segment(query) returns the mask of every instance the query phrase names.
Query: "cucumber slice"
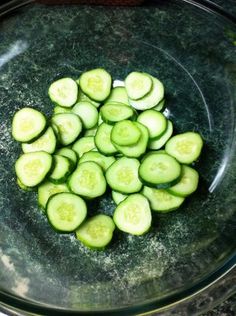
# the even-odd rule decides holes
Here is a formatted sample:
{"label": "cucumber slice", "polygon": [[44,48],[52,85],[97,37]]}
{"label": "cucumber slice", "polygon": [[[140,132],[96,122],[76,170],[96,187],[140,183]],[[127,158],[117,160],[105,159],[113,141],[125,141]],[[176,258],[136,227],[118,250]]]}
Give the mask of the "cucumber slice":
{"label": "cucumber slice", "polygon": [[48,201],[50,197],[58,193],[67,192],[69,192],[69,190],[66,184],[65,183],[59,184],[55,184],[49,181],[46,181],[39,185],[38,190],[38,203],[41,208],[46,209],[46,206]]}
{"label": "cucumber slice", "polygon": [[17,183],[17,184],[20,188],[21,189],[25,191],[32,191],[36,188],[32,187],[28,187],[23,184],[18,177],[16,181]]}
{"label": "cucumber slice", "polygon": [[165,98],[162,99],[164,100],[162,100],[158,103],[159,104],[154,107],[153,106],[153,110],[159,111],[163,111],[165,107]]}
{"label": "cucumber slice", "polygon": [[109,96],[111,89],[112,80],[110,74],[105,70],[101,68],[97,68],[97,69],[90,70],[86,72],[85,72],[80,76],[79,83],[82,90],[88,97],[94,100],[99,102],[103,101]]}
{"label": "cucumber slice", "polygon": [[137,72],[132,72],[126,77],[125,82],[125,87],[129,98],[135,100],[141,99],[151,91],[153,83],[152,82],[152,77],[145,73]]}
{"label": "cucumber slice", "polygon": [[102,124],[104,122],[100,112],[99,111],[98,122],[98,126]]}
{"label": "cucumber slice", "polygon": [[71,108],[67,108],[59,106],[55,106],[53,110],[53,113],[56,114],[67,113],[71,113]]}
{"label": "cucumber slice", "polygon": [[151,225],[152,217],[150,208],[148,200],[141,194],[133,194],[129,196],[116,207],[113,217],[113,219],[116,225],[121,231],[134,235],[142,235],[150,229]]}
{"label": "cucumber slice", "polygon": [[67,113],[63,114],[57,114],[52,117],[52,124],[56,126],[59,132],[59,140],[61,144],[65,146],[70,144],[76,140],[76,139],[80,134],[82,130],[82,124],[80,119],[76,114],[70,113]]}
{"label": "cucumber slice", "polygon": [[173,132],[173,125],[171,121],[169,120],[167,120],[167,127],[164,133],[159,137],[155,139],[150,140],[148,147],[153,150],[157,150],[163,147],[170,137],[172,136]]}
{"label": "cucumber slice", "polygon": [[93,128],[89,129],[85,131],[84,136],[95,136],[97,131],[98,126],[97,125]]}
{"label": "cucumber slice", "polygon": [[[97,102],[91,99],[85,94],[82,92],[81,88],[79,88],[78,93],[78,95],[77,102],[81,102],[84,101],[89,102],[97,108],[100,106],[100,102]],[[79,80],[80,79],[76,80],[76,81],[79,86]]]}
{"label": "cucumber slice", "polygon": [[89,129],[92,128],[97,125],[98,121],[98,112],[95,106],[88,102],[84,101],[83,102],[79,102],[75,104],[76,105],[72,108],[72,112],[79,116],[85,129]]}
{"label": "cucumber slice", "polygon": [[27,153],[20,156],[17,160],[15,164],[15,168],[16,174],[22,184],[28,187],[33,187],[41,183],[46,176],[50,170],[52,165],[52,156],[49,154],[45,152],[33,152],[31,153]]}
{"label": "cucumber slice", "polygon": [[57,105],[64,107],[71,107],[76,103],[78,94],[78,86],[76,82],[73,79],[69,78],[62,78],[52,83],[49,88],[48,93],[51,100],[53,102]]}
{"label": "cucumber slice", "polygon": [[59,232],[65,233],[69,233],[75,231],[79,227],[86,217],[87,213],[87,208],[85,203],[82,198],[74,194],[70,193],[59,193],[52,196],[49,200],[47,204],[47,217],[49,222],[54,229]]}
{"label": "cucumber slice", "polygon": [[198,133],[192,132],[187,132],[180,134],[176,135],[169,139],[165,146],[165,149],[167,153],[176,158],[179,162],[187,164],[189,164],[197,160],[200,155],[203,145],[203,141],[201,137]]}
{"label": "cucumber slice", "polygon": [[22,151],[25,153],[41,151],[44,151],[51,154],[54,153],[56,146],[56,141],[57,143],[56,137],[52,128],[53,127],[48,127],[48,128],[44,134],[32,143],[23,143],[22,146]]}
{"label": "cucumber slice", "polygon": [[94,162],[88,161],[89,162],[84,162],[78,165],[77,169],[75,170],[69,179],[68,184],[71,191],[77,194],[89,199],[94,198],[100,196],[104,194],[106,190],[106,182],[102,169],[98,164]]}
{"label": "cucumber slice", "polygon": [[75,151],[79,158],[83,156],[83,154],[92,150],[95,150],[96,148],[93,136],[85,136],[87,137],[83,137],[78,140],[73,144],[72,149]]}
{"label": "cucumber slice", "polygon": [[144,154],[146,151],[147,146],[149,137],[149,133],[147,128],[143,125],[141,123],[135,122],[134,123],[139,129],[141,133],[141,134],[140,138],[136,144],[127,146],[122,146],[114,143],[115,146],[118,151],[124,155],[124,156],[137,158]]}
{"label": "cucumber slice", "polygon": [[167,121],[164,115],[161,113],[157,111],[150,109],[152,110],[147,110],[143,112],[138,116],[137,121],[142,124],[148,128],[150,138],[152,139],[158,137],[159,137],[165,132],[167,125]]}
{"label": "cucumber slice", "polygon": [[95,144],[98,149],[102,154],[107,155],[112,155],[116,153],[117,151],[117,150],[114,146],[111,141],[111,136],[112,126],[105,123],[102,123],[98,128],[94,140],[95,140]]}
{"label": "cucumber slice", "polygon": [[111,92],[108,98],[106,99],[106,103],[115,102],[121,103],[125,104],[129,106],[129,102],[127,93],[125,87],[122,87],[119,86],[112,88]]}
{"label": "cucumber slice", "polygon": [[127,194],[132,193],[134,193],[140,191],[142,187],[142,183],[139,179],[138,175],[138,171],[140,164],[138,160],[137,159],[122,157],[115,162],[107,169],[106,174],[106,178],[107,182],[112,189],[118,192]]}
{"label": "cucumber slice", "polygon": [[79,163],[85,162],[88,161],[92,161],[96,163],[100,166],[101,166],[104,171],[105,171],[109,168],[111,164],[113,164],[116,160],[113,156],[109,156],[109,157],[103,155],[99,152],[94,151],[90,151],[85,153],[84,153],[82,157],[80,158]]}
{"label": "cucumber slice", "polygon": [[121,103],[107,103],[101,107],[101,115],[104,122],[111,124],[113,124],[119,121],[120,121],[133,118],[134,116],[134,112],[132,108],[132,107],[126,105]]}
{"label": "cucumber slice", "polygon": [[12,125],[12,135],[14,139],[20,142],[31,142],[40,136],[40,135],[44,130],[46,126],[46,120],[43,114],[36,110],[32,108],[25,107],[16,112],[13,118]]}
{"label": "cucumber slice", "polygon": [[153,211],[166,212],[172,211],[175,210],[181,206],[185,199],[184,197],[180,197],[173,195],[166,190],[164,189],[157,189],[144,186],[142,193],[146,196],[150,203],[151,208]]}
{"label": "cucumber slice", "polygon": [[131,121],[127,120],[122,120],[124,121],[117,122],[112,129],[111,136],[111,141],[119,145],[123,145],[125,146],[129,145],[133,145],[137,143],[141,136],[141,133],[138,127]]}
{"label": "cucumber slice", "polygon": [[139,168],[139,175],[143,182],[148,184],[157,188],[165,188],[170,187],[180,179],[181,173],[181,167],[177,160],[171,156],[167,154],[163,153],[154,153],[144,158]]}
{"label": "cucumber slice", "polygon": [[113,200],[117,205],[121,202],[128,197],[128,195],[120,193],[121,192],[117,192],[113,190],[112,191],[112,198]]}
{"label": "cucumber slice", "polygon": [[91,249],[98,250],[102,250],[111,242],[115,228],[115,225],[113,221],[109,216],[103,214],[99,214],[97,215],[92,217],[86,220],[76,231],[76,238],[81,241],[84,245]]}
{"label": "cucumber slice", "polygon": [[54,166],[49,176],[49,180],[54,183],[57,184],[64,183],[72,171],[72,169],[73,163],[67,158],[63,156],[59,155],[55,155],[53,156],[54,160]]}
{"label": "cucumber slice", "polygon": [[198,186],[199,178],[198,172],[194,169],[186,165],[183,165],[182,168],[182,172],[180,180],[177,184],[167,189],[168,192],[175,195],[183,197],[185,197],[195,192]]}
{"label": "cucumber slice", "polygon": [[139,100],[134,100],[130,98],[129,101],[130,105],[134,108],[138,110],[146,110],[154,107],[163,99],[164,95],[164,88],[162,83],[157,79],[153,77],[152,76],[153,84],[151,91],[145,96],[141,99]]}
{"label": "cucumber slice", "polygon": [[73,166],[72,166],[74,170],[75,165],[76,167],[77,161],[77,156],[74,150],[73,150],[69,148],[65,147],[63,148],[62,148],[58,150],[57,149],[56,155],[60,155],[65,157],[68,158]]}

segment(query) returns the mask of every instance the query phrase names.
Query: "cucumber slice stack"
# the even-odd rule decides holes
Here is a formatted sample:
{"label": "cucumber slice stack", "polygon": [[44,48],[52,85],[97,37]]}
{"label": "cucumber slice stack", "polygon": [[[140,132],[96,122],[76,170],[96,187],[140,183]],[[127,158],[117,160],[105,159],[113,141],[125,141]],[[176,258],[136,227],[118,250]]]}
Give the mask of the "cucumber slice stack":
{"label": "cucumber slice stack", "polygon": [[[164,87],[159,79],[147,73],[134,71],[127,75],[123,83],[119,80],[112,82],[111,75],[104,69],[98,68],[83,72],[77,80],[67,77],[52,82],[48,90],[49,97],[53,104],[53,115],[48,119],[39,111],[33,108],[25,107],[15,113],[12,123],[12,137],[21,143],[22,153],[15,163],[16,181],[20,189],[28,194],[37,188],[38,194],[38,204],[46,216],[51,227],[58,233],[74,233],[77,239],[86,247],[96,250],[103,250],[111,241],[116,228],[125,233],[139,236],[148,232],[152,223],[152,212],[165,213],[179,208],[187,197],[196,191],[199,183],[199,174],[193,167],[200,155],[204,143],[199,133],[190,131],[173,135],[173,123],[161,112],[166,104],[164,96]],[[116,206],[113,215],[95,214],[87,208],[87,201],[101,198],[108,189]]]}

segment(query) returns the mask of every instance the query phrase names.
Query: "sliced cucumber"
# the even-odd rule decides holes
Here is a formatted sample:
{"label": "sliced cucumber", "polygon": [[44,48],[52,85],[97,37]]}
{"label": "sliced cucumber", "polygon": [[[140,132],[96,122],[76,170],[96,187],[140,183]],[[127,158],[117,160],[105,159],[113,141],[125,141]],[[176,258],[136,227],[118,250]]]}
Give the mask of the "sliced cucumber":
{"label": "sliced cucumber", "polygon": [[49,154],[45,152],[34,152],[30,153],[27,153],[20,156],[17,160],[15,164],[15,168],[16,174],[19,179],[21,183],[28,187],[33,187],[41,183],[46,176],[50,170],[52,165],[52,156]]}
{"label": "sliced cucumber", "polygon": [[28,187],[23,184],[18,177],[16,181],[17,183],[17,184],[20,188],[21,189],[25,191],[32,191],[36,188],[32,187]]}
{"label": "sliced cucumber", "polygon": [[186,165],[183,165],[182,168],[182,172],[180,180],[177,184],[167,189],[168,192],[175,195],[183,197],[185,197],[193,193],[197,189],[198,185],[199,177],[198,172],[194,169]]}
{"label": "sliced cucumber", "polygon": [[65,182],[72,171],[73,166],[70,160],[66,157],[59,155],[54,155],[53,157],[54,161],[54,165],[52,170],[49,176],[49,180],[54,183],[57,184],[59,184]]}
{"label": "sliced cucumber", "polygon": [[38,188],[38,203],[41,208],[46,209],[46,205],[50,197],[58,193],[65,192],[69,192],[69,189],[65,183],[59,184],[55,184],[49,181],[44,181]]}
{"label": "sliced cucumber", "polygon": [[115,162],[107,169],[106,174],[106,178],[107,182],[112,189],[118,192],[124,193],[126,194],[138,192],[140,191],[142,187],[142,183],[139,179],[138,175],[138,171],[140,164],[138,160],[137,159],[122,157]]}
{"label": "sliced cucumber", "polygon": [[120,193],[121,192],[117,192],[113,190],[112,191],[112,198],[117,205],[121,202],[128,197],[128,195]]}
{"label": "sliced cucumber", "polygon": [[70,144],[76,140],[76,139],[80,134],[82,130],[82,124],[80,119],[76,114],[70,113],[67,113],[63,114],[57,114],[53,116],[51,121],[53,125],[57,126],[57,127],[59,131],[59,140],[61,144],[65,146]]}
{"label": "sliced cucumber", "polygon": [[159,137],[155,139],[150,140],[148,147],[153,150],[157,150],[163,147],[168,140],[171,136],[173,133],[173,125],[171,121],[169,120],[167,120],[167,127],[164,133]]}
{"label": "sliced cucumber", "polygon": [[56,141],[57,143],[56,137],[52,128],[53,127],[48,127],[48,128],[44,134],[32,143],[23,143],[22,146],[22,151],[25,153],[41,151],[43,151],[47,152],[51,154],[54,153],[56,146]]}
{"label": "sliced cucumber", "polygon": [[203,145],[203,141],[201,137],[198,133],[192,132],[187,132],[180,134],[176,135],[169,139],[165,146],[165,149],[167,153],[176,158],[179,162],[187,164],[189,164],[197,160],[201,152]]}
{"label": "sliced cucumber", "polygon": [[40,136],[40,135],[44,130],[46,126],[46,120],[43,114],[36,110],[32,108],[25,107],[16,112],[16,113],[13,118],[12,125],[12,135],[14,139],[20,142],[31,142]]}
{"label": "sliced cucumber", "polygon": [[70,148],[66,147],[62,148],[58,150],[57,150],[56,154],[59,155],[63,156],[69,159],[70,159],[70,160],[73,165],[74,166],[72,166],[74,170],[75,165],[76,167],[77,161],[77,156],[75,152],[75,151]]}
{"label": "sliced cucumber", "polygon": [[85,129],[89,129],[92,128],[97,125],[98,121],[98,112],[96,107],[90,103],[85,101],[81,101],[81,102],[76,103],[74,107],[72,108],[72,112],[79,116]]}
{"label": "sliced cucumber", "polygon": [[153,110],[159,111],[163,111],[165,107],[165,98],[164,98],[158,103],[159,104],[154,107],[153,106]]}
{"label": "sliced cucumber", "polygon": [[124,121],[117,122],[114,126],[111,133],[111,141],[119,145],[123,145],[125,146],[129,145],[133,145],[137,143],[141,136],[141,133],[139,128],[131,121],[127,120],[122,120]]}
{"label": "sliced cucumber", "polygon": [[71,113],[71,108],[67,108],[59,106],[55,106],[53,110],[54,114],[69,113]]}
{"label": "sliced cucumber", "polygon": [[98,214],[98,215],[91,217],[84,222],[76,231],[76,238],[81,241],[84,245],[91,249],[98,250],[102,250],[111,242],[115,228],[115,225],[113,221],[109,216],[102,214]]}
{"label": "sliced cucumber", "polygon": [[71,107],[76,103],[78,94],[78,86],[77,84],[73,79],[69,78],[62,78],[52,83],[49,88],[48,93],[51,100],[56,104],[63,107]]}
{"label": "sliced cucumber", "polygon": [[115,102],[122,103],[128,105],[129,105],[129,102],[127,93],[125,87],[118,86],[113,88],[112,88],[111,92],[109,96],[106,100],[106,103]]}
{"label": "sliced cucumber", "polygon": [[139,175],[143,182],[148,184],[157,188],[165,188],[170,187],[178,181],[181,175],[181,166],[176,159],[169,155],[165,153],[153,153],[144,158],[139,168]]}
{"label": "sliced cucumber", "polygon": [[96,148],[93,136],[85,136],[87,137],[83,137],[78,140],[73,144],[72,149],[75,151],[79,158],[83,156],[83,154],[92,150],[95,150]]}
{"label": "sliced cucumber", "polygon": [[144,194],[149,201],[152,210],[162,212],[167,212],[172,211],[180,207],[180,205],[184,202],[185,198],[184,197],[180,197],[173,195],[166,190],[164,189],[157,189],[144,186],[142,193]]}
{"label": "sliced cucumber", "polygon": [[112,126],[105,123],[102,123],[98,128],[94,140],[95,140],[95,144],[98,149],[102,154],[107,155],[112,155],[116,153],[117,151],[117,150],[114,146],[111,141],[111,136]]}
{"label": "sliced cucumber", "polygon": [[126,77],[125,82],[125,87],[129,98],[135,100],[141,99],[151,91],[153,83],[152,82],[152,77],[149,75],[145,73],[137,72],[132,72]]}
{"label": "sliced cucumber", "polygon": [[59,193],[52,196],[49,200],[47,204],[47,217],[49,222],[53,228],[57,231],[65,233],[69,233],[75,231],[79,227],[86,217],[87,213],[87,208],[85,203],[82,198],[74,194],[70,193]]}
{"label": "sliced cucumber", "polygon": [[153,77],[152,76],[153,84],[151,91],[145,96],[141,99],[137,100],[129,99],[129,102],[132,107],[138,110],[146,110],[154,107],[163,99],[164,95],[164,88],[162,83],[157,79]]}
{"label": "sliced cucumber", "polygon": [[133,235],[142,235],[150,229],[151,225],[152,217],[150,208],[148,200],[141,194],[133,194],[129,196],[116,207],[113,217],[113,219],[116,225],[120,230]]}
{"label": "sliced cucumber", "polygon": [[110,124],[113,124],[120,121],[130,119],[134,117],[134,112],[132,108],[132,107],[126,105],[121,103],[107,103],[100,108],[103,121]]}
{"label": "sliced cucumber", "polygon": [[97,125],[93,128],[89,129],[85,131],[84,136],[95,136],[97,131],[98,126]]}
{"label": "sliced cucumber", "polygon": [[103,101],[109,96],[111,89],[112,80],[110,74],[105,70],[101,68],[97,68],[83,73],[80,77],[79,80],[79,84],[83,92],[90,98],[94,100],[99,102]]}
{"label": "sliced cucumber", "polygon": [[105,156],[99,152],[94,151],[91,151],[84,153],[82,157],[80,158],[79,163],[85,162],[88,161],[92,161],[96,163],[101,166],[104,171],[105,171],[109,168],[111,164],[112,164],[117,160],[112,156]]}
{"label": "sliced cucumber", "polygon": [[[89,102],[97,108],[100,106],[100,102],[97,102],[91,99],[85,94],[82,92],[81,88],[79,88],[78,93],[78,97],[77,102],[79,102],[84,101]],[[79,84],[79,80],[80,79],[76,80],[77,84]]]}
{"label": "sliced cucumber", "polygon": [[143,112],[138,116],[137,121],[147,127],[149,131],[149,135],[151,139],[158,137],[159,137],[165,132],[167,125],[167,121],[164,115],[161,113],[157,111],[151,109]]}
{"label": "sliced cucumber", "polygon": [[141,123],[135,122],[134,123],[139,130],[140,130],[141,134],[140,138],[136,144],[127,146],[122,146],[114,143],[115,146],[118,151],[124,155],[128,157],[132,157],[137,158],[144,154],[146,150],[148,142],[149,137],[149,133],[147,128],[143,125]]}
{"label": "sliced cucumber", "polygon": [[102,124],[104,122],[100,112],[99,111],[98,122],[98,126]]}
{"label": "sliced cucumber", "polygon": [[84,197],[89,199],[94,198],[100,196],[104,194],[106,190],[106,182],[102,169],[98,164],[94,162],[88,161],[89,162],[84,162],[78,165],[77,169],[75,170],[69,179],[68,184],[71,191]]}

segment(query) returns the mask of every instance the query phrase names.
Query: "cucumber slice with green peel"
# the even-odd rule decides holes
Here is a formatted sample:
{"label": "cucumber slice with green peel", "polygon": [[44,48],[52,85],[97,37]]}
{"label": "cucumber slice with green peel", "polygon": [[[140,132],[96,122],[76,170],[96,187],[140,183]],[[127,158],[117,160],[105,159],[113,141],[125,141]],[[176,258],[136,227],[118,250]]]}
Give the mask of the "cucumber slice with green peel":
{"label": "cucumber slice with green peel", "polygon": [[12,135],[14,139],[20,142],[31,142],[33,141],[41,135],[44,130],[46,126],[46,120],[43,114],[36,110],[32,108],[25,107],[16,112],[13,118],[12,125]]}
{"label": "cucumber slice with green peel", "polygon": [[90,103],[85,101],[81,101],[81,102],[76,103],[72,109],[72,113],[74,113],[79,116],[85,129],[89,129],[92,128],[97,125],[98,121],[98,112],[96,107]]}
{"label": "cucumber slice with green peel", "polygon": [[183,197],[186,197],[196,191],[197,187],[198,187],[199,177],[198,172],[194,169],[186,165],[183,165],[182,168],[182,172],[180,180],[177,184],[167,189],[168,192],[175,195]]}
{"label": "cucumber slice with green peel", "polygon": [[104,123],[101,113],[99,111],[98,120],[98,126],[102,124],[103,123]]}
{"label": "cucumber slice with green peel", "polygon": [[145,185],[142,191],[143,195],[149,200],[151,208],[154,211],[163,212],[167,212],[175,210],[181,206],[185,199],[184,197],[179,197],[172,194],[167,191],[167,190],[163,189],[159,189],[151,188]]}
{"label": "cucumber slice with green peel", "polygon": [[45,152],[33,152],[31,153],[27,153],[20,156],[17,160],[15,164],[15,168],[16,174],[22,184],[28,187],[34,187],[43,181],[46,176],[50,170],[52,165],[52,156],[49,154]]}
{"label": "cucumber slice with green peel", "polygon": [[59,232],[65,233],[69,233],[75,231],[82,223],[85,219],[87,214],[87,208],[84,200],[80,197],[71,193],[66,192],[60,193],[51,196],[47,204],[46,214],[49,222],[54,229]]}
{"label": "cucumber slice with green peel", "polygon": [[85,162],[88,161],[92,161],[96,163],[100,166],[101,166],[104,171],[105,171],[117,160],[112,156],[106,156],[102,154],[99,152],[94,151],[90,151],[85,153],[84,153],[82,157],[80,158],[79,163]]}
{"label": "cucumber slice with green peel", "polygon": [[53,183],[49,181],[46,181],[44,182],[38,186],[38,203],[41,208],[46,209],[46,206],[48,201],[50,197],[58,193],[67,192],[69,192],[69,188],[68,187],[65,183],[57,184]]}
{"label": "cucumber slice with green peel", "polygon": [[116,225],[121,231],[134,235],[142,235],[148,231],[151,227],[152,217],[150,208],[149,203],[146,197],[141,194],[133,194],[124,199],[116,208],[113,217],[113,219]]}
{"label": "cucumber slice with green peel", "polygon": [[83,73],[82,74],[79,79],[79,84],[82,91],[90,98],[96,101],[101,102],[105,100],[109,95],[111,90],[112,79],[109,73],[105,70],[101,68],[97,68],[97,69],[90,70]]}
{"label": "cucumber slice with green peel", "polygon": [[139,178],[138,173],[138,171],[140,164],[138,160],[133,158],[122,157],[115,162],[107,169],[106,174],[106,179],[108,184],[111,188],[111,189],[121,193],[128,194],[138,192],[140,191],[142,187],[142,183]]}
{"label": "cucumber slice with green peel", "polygon": [[51,154],[54,153],[56,146],[57,139],[53,130],[52,127],[48,127],[48,128],[45,133],[32,143],[23,143],[22,146],[22,151],[25,153],[41,151],[44,151]]}
{"label": "cucumber slice with green peel", "polygon": [[141,133],[141,134],[140,138],[136,144],[127,146],[122,146],[114,143],[114,145],[118,151],[124,155],[124,156],[137,158],[144,154],[146,151],[147,146],[149,138],[149,134],[148,130],[145,126],[138,122],[134,122],[134,123],[139,129]]}
{"label": "cucumber slice with green peel", "polygon": [[111,141],[119,145],[123,145],[125,146],[129,145],[133,145],[137,143],[141,136],[141,133],[139,128],[131,121],[127,120],[123,120],[123,121],[118,122],[113,126],[111,134]]}
{"label": "cucumber slice with green peel", "polygon": [[71,113],[71,108],[67,108],[59,106],[55,106],[53,110],[53,113],[56,114],[67,113]]}
{"label": "cucumber slice with green peel", "polygon": [[87,137],[83,137],[78,140],[73,144],[72,149],[75,151],[79,158],[83,156],[83,154],[92,150],[96,150],[95,142],[94,141],[94,137],[92,136],[85,136]]}
{"label": "cucumber slice with green peel", "polygon": [[[100,102],[97,102],[88,97],[87,95],[82,92],[81,88],[80,87],[78,91],[78,95],[77,102],[79,102],[84,101],[89,102],[97,108],[100,106]],[[76,80],[76,81],[79,86],[79,80],[80,79]]]}
{"label": "cucumber slice with green peel", "polygon": [[91,249],[98,250],[102,250],[111,242],[115,228],[115,225],[113,221],[109,216],[102,214],[98,214],[98,215],[91,217],[84,222],[76,231],[76,238],[81,241],[84,245]]}
{"label": "cucumber slice with green peel", "polygon": [[48,93],[51,100],[53,102],[57,105],[61,106],[62,107],[71,107],[76,103],[78,94],[78,86],[76,82],[73,79],[69,78],[62,78],[52,83],[49,88]]}
{"label": "cucumber slice with green peel", "polygon": [[60,114],[57,114],[53,116],[51,120],[52,124],[56,126],[59,132],[58,135],[60,143],[65,146],[70,144],[74,142],[80,134],[82,130],[82,123],[80,119],[76,114],[70,113],[64,113]]}
{"label": "cucumber slice with green peel", "polygon": [[162,100],[158,103],[159,104],[154,107],[153,106],[153,110],[159,111],[163,111],[165,107],[165,98],[162,99],[164,100]]}
{"label": "cucumber slice with green peel", "polygon": [[65,182],[70,174],[71,174],[73,166],[73,162],[72,162],[66,157],[59,155],[54,155],[53,157],[54,161],[54,165],[52,170],[49,176],[49,180],[54,183],[57,184],[59,184]]}
{"label": "cucumber slice with green peel", "polygon": [[194,132],[188,132],[176,135],[169,139],[165,146],[165,148],[166,152],[177,159],[180,163],[189,164],[197,160],[200,155],[203,145],[203,141],[201,137],[198,133]]}
{"label": "cucumber slice with green peel", "polygon": [[181,166],[176,159],[169,155],[164,153],[154,153],[147,156],[142,162],[139,168],[139,175],[143,182],[151,186],[158,188],[165,188],[170,187],[174,184],[179,181],[181,174]]}
{"label": "cucumber slice with green peel", "polygon": [[21,189],[25,191],[32,191],[36,188],[34,187],[28,187],[23,184],[18,177],[16,181],[17,183],[17,184],[20,188]]}
{"label": "cucumber slice with green peel", "polygon": [[84,134],[85,138],[87,136],[95,136],[97,131],[98,126],[96,124],[96,126],[90,129],[87,129]]}
{"label": "cucumber slice with green peel", "polygon": [[117,192],[113,190],[112,191],[112,198],[113,200],[117,205],[121,202],[128,197],[128,195],[120,193],[121,192]]}
{"label": "cucumber slice with green peel", "polygon": [[77,169],[73,173],[69,179],[68,184],[71,191],[86,198],[90,199],[98,197],[104,194],[106,190],[106,181],[102,169],[98,164],[94,162],[88,161],[89,162],[84,162],[78,165]]}
{"label": "cucumber slice with green peel", "polygon": [[167,127],[164,133],[159,137],[155,139],[150,140],[148,146],[148,147],[153,150],[157,150],[163,147],[171,136],[172,136],[173,132],[173,125],[171,121],[169,120],[167,120]]}
{"label": "cucumber slice with green peel", "polygon": [[109,96],[106,100],[106,103],[115,102],[121,103],[125,104],[129,106],[129,101],[127,93],[125,87],[118,86],[113,88],[112,88],[111,92]]}
{"label": "cucumber slice with green peel", "polygon": [[151,91],[148,94],[142,98],[138,100],[134,100],[130,98],[129,101],[130,105],[137,110],[145,110],[150,109],[154,107],[163,99],[164,95],[164,88],[162,83],[157,79],[153,77],[152,76],[153,84]]}
{"label": "cucumber slice with green peel", "polygon": [[152,81],[152,77],[149,75],[145,73],[139,72],[132,72],[126,77],[125,82],[125,87],[129,98],[135,100],[141,99],[151,91],[153,83]]}
{"label": "cucumber slice with green peel", "polygon": [[107,155],[112,155],[116,153],[117,151],[117,150],[114,146],[111,141],[111,133],[113,126],[109,125],[105,123],[102,123],[98,128],[94,140],[95,140],[95,144],[97,148],[102,154]]}
{"label": "cucumber slice with green peel", "polygon": [[77,156],[75,151],[70,148],[65,147],[63,148],[62,148],[56,151],[56,155],[60,155],[65,157],[69,159],[70,159],[70,160],[73,165],[73,169],[76,166],[77,162]]}
{"label": "cucumber slice with green peel", "polygon": [[157,111],[151,109],[149,110],[144,111],[138,116],[137,121],[147,127],[149,131],[149,135],[151,139],[158,137],[160,137],[165,131],[167,127],[167,120],[163,114]]}
{"label": "cucumber slice with green peel", "polygon": [[115,124],[115,123],[120,121],[134,118],[135,114],[132,108],[132,107],[126,105],[121,103],[106,103],[106,104],[102,106],[100,110],[103,121],[109,124]]}

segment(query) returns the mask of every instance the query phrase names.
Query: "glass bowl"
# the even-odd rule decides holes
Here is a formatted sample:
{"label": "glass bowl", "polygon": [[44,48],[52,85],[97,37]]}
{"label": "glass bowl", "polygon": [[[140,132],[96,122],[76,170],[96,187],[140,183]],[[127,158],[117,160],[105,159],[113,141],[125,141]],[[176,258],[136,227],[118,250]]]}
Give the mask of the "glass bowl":
{"label": "glass bowl", "polygon": [[[16,8],[9,6],[1,10],[0,37],[0,236],[0,297],[2,305],[17,309],[24,313],[47,315],[51,314],[92,313],[127,315],[159,310],[171,304],[175,304],[212,283],[235,264],[236,201],[235,86],[236,82],[235,25],[228,17],[193,1],[170,0],[153,2],[140,7],[64,6],[49,6],[17,1]],[[52,114],[52,105],[47,95],[48,83],[63,76],[78,78],[82,71],[96,67],[104,67],[112,74],[114,79],[122,79],[132,70],[146,71],[161,79],[166,87],[166,114],[174,123],[176,133],[191,130],[200,132],[205,142],[202,157],[196,165],[201,177],[198,191],[186,200],[180,210],[155,217],[153,230],[141,237],[119,234],[105,252],[91,251],[84,247],[71,235],[59,235],[52,230],[37,205],[36,193],[22,191],[17,187],[14,171],[14,163],[20,153],[20,146],[11,137],[11,120],[15,111],[24,106],[36,107],[48,115]],[[90,206],[95,211],[112,214],[115,206],[109,194]]]}

